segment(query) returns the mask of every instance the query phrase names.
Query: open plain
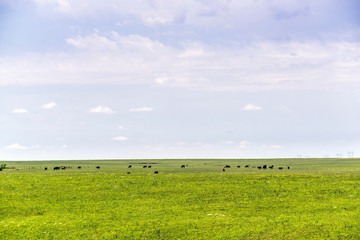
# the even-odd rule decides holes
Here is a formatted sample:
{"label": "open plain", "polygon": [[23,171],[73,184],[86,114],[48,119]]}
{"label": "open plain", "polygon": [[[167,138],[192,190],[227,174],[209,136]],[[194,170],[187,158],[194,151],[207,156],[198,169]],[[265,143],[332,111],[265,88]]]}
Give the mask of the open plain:
{"label": "open plain", "polygon": [[[0,239],[345,239],[360,239],[360,159],[303,159],[195,159],[147,160],[99,160],[69,161],[40,161],[0,162],[8,167],[0,172]],[[273,170],[268,168],[274,164]],[[52,170],[58,166],[60,170]],[[224,168],[227,164],[231,168]]]}

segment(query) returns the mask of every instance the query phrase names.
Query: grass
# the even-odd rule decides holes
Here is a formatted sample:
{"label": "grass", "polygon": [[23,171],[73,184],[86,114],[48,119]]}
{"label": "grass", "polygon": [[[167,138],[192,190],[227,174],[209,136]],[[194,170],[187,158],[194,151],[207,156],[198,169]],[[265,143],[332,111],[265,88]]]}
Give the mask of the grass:
{"label": "grass", "polygon": [[[115,160],[40,162],[6,162],[8,167],[14,166],[17,170],[6,170],[0,173],[0,239],[206,239],[360,239],[360,163],[358,159],[289,159],[225,160],[209,159],[202,160]],[[255,168],[244,169],[245,164],[256,166],[265,164],[285,167],[290,166],[290,170],[259,170]],[[52,168],[59,165],[72,166],[71,169],[55,171],[51,170],[43,171],[44,167]],[[142,169],[143,163],[149,164],[153,163],[151,169]],[[225,164],[231,165],[231,169],[221,170]],[[188,168],[180,169],[181,164],[188,164]],[[99,165],[102,169],[95,169]],[[234,167],[241,164],[241,168]],[[157,170],[160,174],[153,174]]]}

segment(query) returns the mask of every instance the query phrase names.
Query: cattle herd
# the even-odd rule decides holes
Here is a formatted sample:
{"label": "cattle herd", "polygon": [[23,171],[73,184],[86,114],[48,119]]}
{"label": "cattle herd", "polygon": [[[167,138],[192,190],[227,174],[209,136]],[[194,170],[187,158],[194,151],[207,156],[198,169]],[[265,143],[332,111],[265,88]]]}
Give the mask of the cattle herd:
{"label": "cattle herd", "polygon": [[[251,166],[252,168],[256,168],[260,170],[261,169],[265,169],[269,168],[270,169],[274,169],[274,165],[269,165],[271,166],[265,165],[261,165],[263,166]],[[230,168],[230,165],[225,165],[223,169],[224,173],[225,172],[225,168]],[[280,170],[282,170],[285,168],[282,166],[276,167]],[[246,165],[245,164],[245,168],[250,168],[250,164]],[[241,166],[239,165],[237,165],[237,168],[241,168]],[[290,166],[285,167],[288,169],[290,169]]]}
{"label": "cattle herd", "polygon": [[[62,169],[60,170],[72,169],[72,167],[70,166],[56,166],[52,168],[54,169],[52,170],[58,170]],[[100,166],[96,166],[96,169],[100,169]],[[45,167],[44,170],[48,170],[48,167]],[[81,166],[76,167],[79,169],[81,169]]]}
{"label": "cattle herd", "polygon": [[[269,165],[255,166],[257,165],[252,166],[249,164],[248,164],[243,167],[247,168],[251,168],[250,167],[259,169],[274,169],[274,165],[267,166]],[[72,167],[70,166],[56,166],[52,168],[54,169],[52,170],[61,170],[72,169]],[[284,168],[290,169],[290,166],[285,167],[281,166],[278,166],[277,169],[281,170],[286,169]],[[225,165],[222,170],[224,173],[225,171],[225,169],[230,168],[232,167],[229,165]],[[153,167],[150,165],[143,165],[142,168],[147,168],[149,169]],[[188,164],[184,164],[180,166],[180,168],[184,168],[188,167]],[[82,169],[82,167],[81,166],[77,166],[77,169]],[[100,170],[100,166],[96,166],[95,168]],[[240,164],[235,167],[237,168],[241,168]],[[158,174],[159,173],[158,171],[154,171],[154,174]],[[132,165],[128,165],[129,170],[131,167],[132,169]],[[45,167],[44,170],[48,170],[48,167]],[[127,174],[131,174],[132,173],[128,171]]]}

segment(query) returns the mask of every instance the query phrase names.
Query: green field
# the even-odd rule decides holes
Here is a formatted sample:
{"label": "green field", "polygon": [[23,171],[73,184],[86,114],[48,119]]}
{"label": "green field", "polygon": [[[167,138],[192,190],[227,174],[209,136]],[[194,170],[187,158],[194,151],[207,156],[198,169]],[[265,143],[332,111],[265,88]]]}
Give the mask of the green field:
{"label": "green field", "polygon": [[[0,239],[203,239],[360,239],[360,159],[252,159],[156,160],[33,161],[4,162],[8,168],[0,172]],[[275,165],[274,169],[256,169],[265,165]],[[65,170],[51,170],[56,166],[72,167]],[[221,171],[227,163],[232,167]],[[151,164],[151,169],[142,166]],[[245,168],[245,164],[250,164],[250,168]],[[279,165],[285,170],[278,170]],[[188,167],[180,168],[184,164]]]}

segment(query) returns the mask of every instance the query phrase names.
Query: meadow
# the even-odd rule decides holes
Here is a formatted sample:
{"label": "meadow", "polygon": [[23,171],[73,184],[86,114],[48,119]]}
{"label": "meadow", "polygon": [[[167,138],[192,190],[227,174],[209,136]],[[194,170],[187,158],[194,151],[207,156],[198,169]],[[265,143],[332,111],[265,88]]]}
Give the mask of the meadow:
{"label": "meadow", "polygon": [[[112,160],[0,162],[14,169],[6,169],[0,172],[0,239],[346,239],[360,239],[360,159],[189,159],[155,160]],[[274,169],[256,169],[264,164],[275,165]],[[56,166],[65,166],[72,167],[65,170],[51,170]],[[222,171],[226,163],[232,167]],[[245,164],[250,164],[250,168],[245,168]],[[283,166],[284,170],[279,170],[278,166]],[[151,168],[142,167],[150,164]],[[188,167],[180,168],[184,164]]]}

